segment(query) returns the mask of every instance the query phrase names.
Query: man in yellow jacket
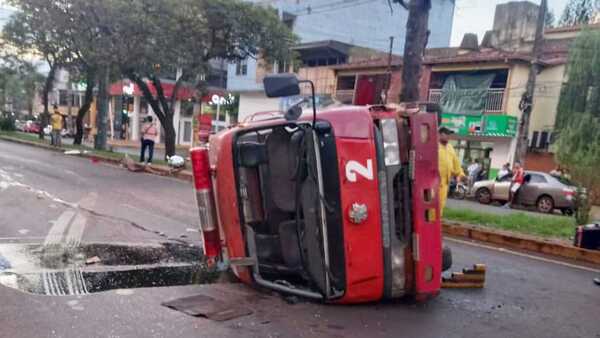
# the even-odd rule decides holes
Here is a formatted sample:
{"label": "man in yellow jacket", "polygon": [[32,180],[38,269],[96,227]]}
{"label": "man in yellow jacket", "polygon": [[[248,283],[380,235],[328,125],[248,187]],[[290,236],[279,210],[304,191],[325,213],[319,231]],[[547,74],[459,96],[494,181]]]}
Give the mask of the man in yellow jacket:
{"label": "man in yellow jacket", "polygon": [[439,192],[440,216],[442,216],[445,206],[448,194],[450,181],[453,176],[462,179],[465,175],[461,166],[457,155],[452,145],[448,143],[449,139],[449,135],[453,132],[444,126],[439,129],[439,146],[438,157],[439,165],[440,185]]}

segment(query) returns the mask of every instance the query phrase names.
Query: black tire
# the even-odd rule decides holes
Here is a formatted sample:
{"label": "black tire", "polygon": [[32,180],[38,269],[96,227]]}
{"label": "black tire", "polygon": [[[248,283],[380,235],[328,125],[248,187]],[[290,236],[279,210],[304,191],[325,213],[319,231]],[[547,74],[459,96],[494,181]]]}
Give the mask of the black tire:
{"label": "black tire", "polygon": [[545,213],[552,213],[554,210],[554,203],[553,198],[547,195],[543,195],[538,198],[538,199],[536,203],[536,208],[538,212]]}
{"label": "black tire", "polygon": [[450,248],[444,245],[443,247],[442,256],[442,271],[446,271],[450,269],[452,265],[452,253]]}
{"label": "black tire", "polygon": [[562,214],[566,216],[573,216],[575,212],[572,208],[564,208],[562,209],[561,210]]}
{"label": "black tire", "polygon": [[462,188],[458,187],[453,191],[452,198],[461,200],[465,199],[466,195],[466,191]]}
{"label": "black tire", "polygon": [[476,200],[481,204],[489,204],[492,202],[492,198],[491,191],[487,188],[481,188],[479,189],[478,189],[475,196],[476,196]]}

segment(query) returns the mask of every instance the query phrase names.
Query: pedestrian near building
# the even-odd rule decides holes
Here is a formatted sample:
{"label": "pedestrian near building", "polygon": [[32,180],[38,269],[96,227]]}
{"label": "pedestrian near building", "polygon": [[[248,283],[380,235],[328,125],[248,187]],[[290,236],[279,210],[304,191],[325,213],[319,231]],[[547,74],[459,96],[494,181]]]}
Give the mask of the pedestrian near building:
{"label": "pedestrian near building", "polygon": [[158,135],[157,129],[152,117],[148,116],[145,123],[142,128],[141,149],[140,162],[143,163],[145,162],[145,156],[146,148],[148,148],[148,159],[147,163],[151,164],[153,157],[154,148],[156,136]]}
{"label": "pedestrian near building", "polygon": [[472,164],[469,165],[467,169],[469,182],[469,190],[472,188],[473,184],[477,181],[482,169],[479,159],[475,159]]}
{"label": "pedestrian near building", "polygon": [[51,144],[56,147],[62,146],[61,132],[64,127],[64,118],[58,109],[58,107],[54,104],[54,111],[51,117],[51,128],[52,126],[51,135]]}
{"label": "pedestrian near building", "polygon": [[442,216],[448,195],[449,185],[452,177],[456,177],[457,179],[462,179],[465,175],[463,169],[461,168],[459,160],[453,147],[449,142],[449,135],[453,132],[449,129],[444,127],[439,128],[439,135],[438,158],[440,180],[439,197],[440,217]]}
{"label": "pedestrian near building", "polygon": [[504,206],[505,208],[509,208],[516,204],[518,196],[518,193],[524,183],[524,170],[520,162],[516,160],[512,173],[512,180],[510,188],[509,197],[509,201]]}

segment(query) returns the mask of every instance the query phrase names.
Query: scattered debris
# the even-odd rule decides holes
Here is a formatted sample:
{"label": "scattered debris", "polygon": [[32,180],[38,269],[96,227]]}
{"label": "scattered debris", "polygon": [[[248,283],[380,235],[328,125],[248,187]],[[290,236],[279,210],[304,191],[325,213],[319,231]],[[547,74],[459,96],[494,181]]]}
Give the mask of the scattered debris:
{"label": "scattered debris", "polygon": [[194,228],[187,228],[186,231],[189,232],[199,232],[199,230]]}
{"label": "scattered debris", "polygon": [[249,315],[253,313],[251,309],[241,305],[223,302],[205,295],[195,295],[197,296],[186,297],[163,303],[162,305],[189,315],[197,317],[201,316],[216,321],[225,321]]}
{"label": "scattered debris", "polygon": [[485,264],[475,264],[472,269],[466,268],[461,272],[452,272],[450,278],[442,278],[442,288],[483,288],[485,281],[486,268]]}
{"label": "scattered debris", "polygon": [[168,165],[173,168],[182,168],[185,166],[185,162],[184,158],[178,155],[174,155],[170,157],[168,157]]}
{"label": "scattered debris", "polygon": [[86,265],[96,264],[101,262],[101,259],[97,256],[93,256],[93,257],[86,259],[85,264],[86,262]]}
{"label": "scattered debris", "polygon": [[90,152],[86,150],[83,151],[79,150],[72,149],[74,150],[68,150],[64,151],[64,154],[67,155],[80,155],[87,154]]}
{"label": "scattered debris", "polygon": [[189,237],[185,234],[182,234],[181,233],[180,238],[186,238]]}
{"label": "scattered debris", "polygon": [[17,232],[19,232],[19,234],[24,235],[28,234],[31,231],[28,229],[21,229]]}

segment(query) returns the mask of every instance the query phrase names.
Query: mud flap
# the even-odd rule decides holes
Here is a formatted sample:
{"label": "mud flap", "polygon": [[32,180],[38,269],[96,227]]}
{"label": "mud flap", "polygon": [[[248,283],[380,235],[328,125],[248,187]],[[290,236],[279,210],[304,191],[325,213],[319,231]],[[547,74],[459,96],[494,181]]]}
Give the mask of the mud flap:
{"label": "mud flap", "polygon": [[410,156],[410,175],[412,180],[413,228],[412,249],[414,264],[414,290],[417,299],[426,299],[439,293],[441,285],[442,251],[441,226],[439,204],[438,142],[437,127],[437,114],[419,113],[410,117],[411,139],[413,147]]}

